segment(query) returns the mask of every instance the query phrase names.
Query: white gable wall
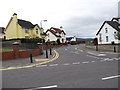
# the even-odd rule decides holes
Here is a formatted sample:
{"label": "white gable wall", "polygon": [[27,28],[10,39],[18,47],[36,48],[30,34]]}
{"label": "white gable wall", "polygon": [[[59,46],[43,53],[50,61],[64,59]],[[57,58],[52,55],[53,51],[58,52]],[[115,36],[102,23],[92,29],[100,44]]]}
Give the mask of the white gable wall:
{"label": "white gable wall", "polygon": [[56,35],[60,36],[59,35],[62,37],[60,38],[61,37],[56,37],[54,34],[49,31],[46,33],[47,35],[45,39],[47,42],[49,38],[50,41],[57,41],[55,40],[60,39],[61,44],[63,40],[64,42],[63,43],[67,42],[66,41],[66,35],[62,32],[60,35],[59,33]]}
{"label": "white gable wall", "polygon": [[54,34],[49,31],[46,33],[47,35],[45,38],[45,39],[47,42],[49,38],[50,41],[56,41],[58,39]]}
{"label": "white gable wall", "polygon": [[[60,41],[62,43],[65,43],[66,41],[66,36],[63,32],[59,35],[61,36]],[[62,41],[63,41],[64,42],[62,42]]]}
{"label": "white gable wall", "polygon": [[[113,33],[118,31],[116,30],[111,26],[109,24],[105,23],[103,27],[97,36],[98,40],[98,44],[111,44],[111,42],[115,41],[113,42],[118,43],[118,41],[119,40],[115,39],[114,35],[115,34]],[[100,37],[99,39],[100,35],[99,34],[101,33],[102,42],[100,42]],[[108,43],[106,40],[106,36],[108,36]],[[106,33],[105,27],[106,29],[107,27],[108,32]]]}

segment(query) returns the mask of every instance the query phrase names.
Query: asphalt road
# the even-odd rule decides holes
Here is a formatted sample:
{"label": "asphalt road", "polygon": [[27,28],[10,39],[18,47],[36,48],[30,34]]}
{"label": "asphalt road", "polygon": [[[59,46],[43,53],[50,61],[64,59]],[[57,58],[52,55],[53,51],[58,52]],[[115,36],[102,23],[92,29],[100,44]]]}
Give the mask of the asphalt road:
{"label": "asphalt road", "polygon": [[92,52],[88,50],[81,50],[83,46],[81,45],[73,45],[75,46],[70,46],[59,48],[56,49],[59,54],[59,58],[56,60],[52,62],[48,63],[44,65],[40,65],[35,67],[25,68],[13,70],[7,70],[2,72],[3,89],[4,88],[28,88],[32,89],[49,88],[118,88],[119,85],[118,80],[120,76],[119,72],[118,71],[118,65],[120,61],[119,59],[120,59],[118,55],[116,54],[111,54],[107,53],[103,54],[99,54],[95,52]]}

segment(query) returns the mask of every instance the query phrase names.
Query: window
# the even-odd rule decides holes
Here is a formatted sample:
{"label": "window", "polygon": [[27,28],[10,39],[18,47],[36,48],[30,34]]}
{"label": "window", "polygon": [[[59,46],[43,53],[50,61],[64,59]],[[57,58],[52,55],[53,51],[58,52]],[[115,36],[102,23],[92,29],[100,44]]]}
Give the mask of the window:
{"label": "window", "polygon": [[107,35],[106,38],[106,42],[110,41],[109,40]]}
{"label": "window", "polygon": [[27,29],[25,29],[25,33],[29,33],[29,30]]}
{"label": "window", "polygon": [[47,36],[49,37],[50,36],[48,32]]}
{"label": "window", "polygon": [[38,29],[36,29],[36,34],[38,34]]}
{"label": "window", "polygon": [[105,32],[108,33],[108,29],[106,28],[105,27]]}
{"label": "window", "polygon": [[99,37],[100,42],[102,42],[102,34],[100,32]]}
{"label": "window", "polygon": [[30,37],[29,36],[25,36],[25,38],[29,39]]}

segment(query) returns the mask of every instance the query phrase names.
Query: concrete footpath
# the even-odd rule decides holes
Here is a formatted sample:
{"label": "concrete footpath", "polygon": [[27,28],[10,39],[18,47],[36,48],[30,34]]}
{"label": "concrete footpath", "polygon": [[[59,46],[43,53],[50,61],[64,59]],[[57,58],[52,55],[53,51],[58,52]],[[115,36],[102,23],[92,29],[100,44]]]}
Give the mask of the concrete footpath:
{"label": "concrete footpath", "polygon": [[[1,70],[7,68],[17,67],[28,66],[40,63],[42,64],[42,62],[48,61],[55,57],[56,55],[56,54],[55,50],[52,50],[52,54],[51,56],[49,50],[48,53],[48,58],[46,58],[46,51],[42,51],[45,53],[43,55],[32,57],[33,63],[31,63],[31,61],[30,57],[28,58],[23,58],[10,60],[6,60],[2,61],[2,66]],[[43,62],[43,64],[44,64],[44,63]]]}

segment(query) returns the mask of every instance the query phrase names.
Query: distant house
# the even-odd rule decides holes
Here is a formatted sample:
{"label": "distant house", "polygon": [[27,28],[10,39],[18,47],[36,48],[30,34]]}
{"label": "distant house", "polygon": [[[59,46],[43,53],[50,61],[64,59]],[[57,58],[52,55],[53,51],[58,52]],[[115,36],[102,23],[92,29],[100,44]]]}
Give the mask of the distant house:
{"label": "distant house", "polygon": [[52,27],[46,31],[47,36],[46,37],[46,41],[55,41],[60,40],[61,43],[65,43],[66,41],[66,34],[62,29],[61,27],[61,29]]}
{"label": "distant house", "polygon": [[20,19],[17,18],[17,14],[15,13],[14,12],[13,17],[12,16],[7,26],[6,27],[6,39],[10,39],[25,38],[41,38],[42,36],[41,35],[42,31],[39,26],[38,24],[33,25],[30,21],[28,21]]}
{"label": "distant house", "polygon": [[70,42],[75,41],[78,39],[74,36],[75,37],[68,37],[66,38],[66,42]]}
{"label": "distant house", "polygon": [[0,40],[4,40],[6,38],[5,35],[5,28],[4,27],[0,27]]}
{"label": "distant house", "polygon": [[115,34],[119,31],[120,31],[119,24],[120,26],[119,21],[120,18],[114,18],[110,21],[105,21],[102,25],[98,31],[96,35],[98,43],[99,44],[114,44],[112,43],[116,44],[120,43],[120,41],[115,38]]}

